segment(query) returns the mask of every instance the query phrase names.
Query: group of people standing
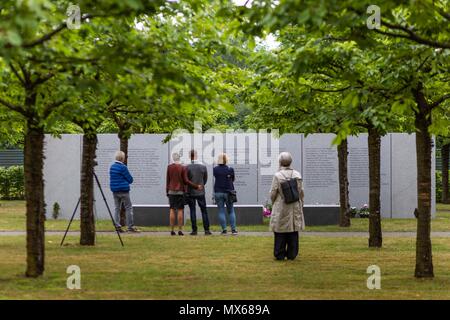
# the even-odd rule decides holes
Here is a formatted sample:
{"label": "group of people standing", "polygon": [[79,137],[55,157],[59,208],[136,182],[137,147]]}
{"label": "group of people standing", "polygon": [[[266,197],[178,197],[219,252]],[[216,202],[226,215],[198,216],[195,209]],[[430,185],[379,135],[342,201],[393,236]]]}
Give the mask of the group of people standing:
{"label": "group of people standing", "polygon": [[[272,204],[272,213],[270,223],[270,229],[274,234],[274,255],[277,260],[295,259],[299,250],[299,231],[304,229],[303,205],[304,193],[301,175],[298,171],[291,168],[292,158],[291,154],[283,151],[279,156],[279,171],[275,173],[272,182],[270,193]],[[166,179],[166,194],[168,198],[171,232],[171,236],[183,236],[184,216],[184,207],[189,206],[192,229],[190,234],[194,236],[198,234],[196,211],[197,203],[201,211],[205,235],[211,235],[205,192],[205,186],[208,180],[208,174],[207,167],[198,160],[196,150],[190,150],[190,163],[186,165],[181,164],[179,153],[172,153],[172,163],[168,165]],[[214,194],[213,198],[218,208],[222,236],[227,234],[227,214],[232,235],[237,235],[236,218],[234,206],[236,199],[236,192],[234,187],[235,175],[234,169],[228,165],[228,157],[224,152],[218,156],[217,165],[213,168],[214,184]],[[114,197],[115,205],[115,221],[116,229],[120,232],[125,232],[120,223],[120,209],[125,207],[128,232],[141,232],[134,226],[132,206],[130,198],[130,186],[133,182],[133,178],[124,162],[125,154],[121,151],[117,151],[115,160],[110,169],[110,187]],[[178,233],[174,232],[178,226]]]}
{"label": "group of people standing", "polygon": [[[184,215],[183,214],[185,205],[189,205],[192,228],[191,235],[198,235],[196,212],[197,203],[201,211],[205,235],[211,235],[210,227],[205,194],[205,186],[208,180],[208,174],[207,167],[198,160],[197,152],[191,149],[190,154],[191,163],[185,166],[180,161],[180,156],[177,152],[172,154],[173,163],[169,165],[167,169],[166,186],[166,192],[169,200],[170,210],[170,215],[171,235],[176,235],[175,228],[177,224],[179,230],[178,235],[183,236]],[[214,199],[218,207],[219,213],[219,217],[223,235],[227,234],[227,228],[226,211],[228,215],[232,234],[237,236],[236,219],[234,204],[231,195],[235,190],[234,185],[235,178],[234,169],[227,165],[228,161],[227,155],[222,153],[218,158],[218,165],[213,169],[214,181]]]}

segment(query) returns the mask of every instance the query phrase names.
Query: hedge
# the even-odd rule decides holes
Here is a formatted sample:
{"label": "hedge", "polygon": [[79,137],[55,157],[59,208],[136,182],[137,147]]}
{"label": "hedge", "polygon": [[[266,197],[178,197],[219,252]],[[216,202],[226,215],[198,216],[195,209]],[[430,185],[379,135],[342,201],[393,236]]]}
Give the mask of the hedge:
{"label": "hedge", "polygon": [[23,166],[13,166],[11,167],[0,167],[0,200],[24,200],[24,171]]}

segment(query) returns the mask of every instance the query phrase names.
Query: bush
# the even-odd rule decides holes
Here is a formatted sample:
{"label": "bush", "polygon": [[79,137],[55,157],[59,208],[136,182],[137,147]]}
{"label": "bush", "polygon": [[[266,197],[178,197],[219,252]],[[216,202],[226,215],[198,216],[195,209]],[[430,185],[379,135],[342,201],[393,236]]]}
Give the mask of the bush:
{"label": "bush", "polygon": [[13,166],[11,167],[0,167],[0,199],[5,200],[24,200],[24,171],[23,166]]}
{"label": "bush", "polygon": [[442,196],[442,172],[438,170],[436,170],[436,202],[441,202]]}
{"label": "bush", "polygon": [[60,214],[60,208],[61,210],[59,203],[57,202],[55,202],[53,206],[53,210],[52,215],[53,219],[57,220]]}

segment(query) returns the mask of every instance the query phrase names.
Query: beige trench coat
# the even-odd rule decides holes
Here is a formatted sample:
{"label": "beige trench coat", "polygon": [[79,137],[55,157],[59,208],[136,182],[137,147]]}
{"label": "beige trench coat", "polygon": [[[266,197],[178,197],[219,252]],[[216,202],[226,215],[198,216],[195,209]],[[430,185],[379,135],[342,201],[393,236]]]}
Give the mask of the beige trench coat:
{"label": "beige trench coat", "polygon": [[[273,232],[282,233],[293,232],[303,230],[305,227],[303,211],[303,204],[304,194],[302,178],[299,172],[288,167],[281,167],[279,171],[274,175],[270,193],[272,204],[272,211],[270,223],[270,230]],[[300,201],[289,204],[284,203],[284,197],[281,188],[280,183],[291,177],[297,179],[300,197]]]}

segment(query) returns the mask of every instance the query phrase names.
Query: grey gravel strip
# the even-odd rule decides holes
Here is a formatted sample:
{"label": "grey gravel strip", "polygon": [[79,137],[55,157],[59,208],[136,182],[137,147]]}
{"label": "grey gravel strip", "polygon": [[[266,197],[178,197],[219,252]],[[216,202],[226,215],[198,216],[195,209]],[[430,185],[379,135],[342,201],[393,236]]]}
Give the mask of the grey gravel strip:
{"label": "grey gravel strip", "polygon": [[[367,237],[369,236],[368,232],[301,232],[301,236],[328,237]],[[126,237],[170,237],[170,232],[160,232],[162,231],[154,232],[147,231],[134,234],[122,233],[121,236]],[[383,237],[405,238],[412,237],[416,237],[416,232],[383,232]],[[273,234],[270,232],[240,232],[239,236],[271,237]],[[21,231],[0,231],[0,236],[25,236],[27,232]],[[432,232],[431,237],[450,237],[450,232]],[[47,231],[45,235],[50,235],[63,236],[64,232],[58,231]],[[102,235],[116,235],[116,232],[106,231],[98,231],[97,234]],[[75,236],[79,235],[79,231],[72,231],[67,234],[70,236]],[[219,232],[215,232],[212,236],[221,236]],[[184,237],[191,237],[187,231]],[[198,237],[206,237],[201,233],[199,233]],[[230,234],[226,236],[232,237],[232,235]]]}

